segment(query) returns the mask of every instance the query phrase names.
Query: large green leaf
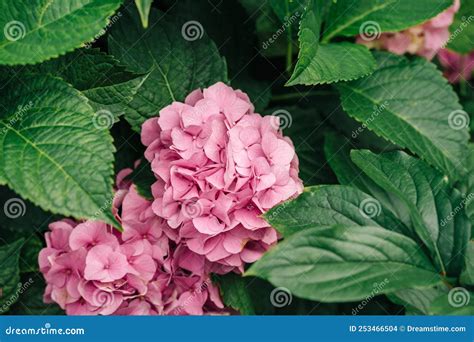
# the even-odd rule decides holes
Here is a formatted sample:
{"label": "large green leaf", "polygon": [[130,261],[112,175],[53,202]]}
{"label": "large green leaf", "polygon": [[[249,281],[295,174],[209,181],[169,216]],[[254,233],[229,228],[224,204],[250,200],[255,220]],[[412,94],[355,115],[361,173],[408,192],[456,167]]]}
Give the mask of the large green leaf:
{"label": "large green leaf", "polygon": [[465,168],[461,165],[469,137],[467,125],[463,125],[462,120],[464,116],[456,94],[433,64],[418,58],[411,62],[403,57],[383,53],[377,55],[378,69],[369,77],[338,85],[344,110],[351,116],[362,123],[371,130],[402,147],[408,148],[450,176],[453,180],[459,178],[461,174],[465,173]]}
{"label": "large green leaf", "polygon": [[453,0],[419,0],[415,1],[411,0],[338,0],[331,8],[327,21],[328,25],[325,29],[324,38],[327,41],[336,36],[351,36],[356,35],[362,32],[367,32],[375,35],[384,32],[392,32],[399,31],[423,22],[433,17],[453,4]]}
{"label": "large green leaf", "polygon": [[287,84],[289,86],[298,84],[311,85],[353,80],[367,75],[373,72],[377,66],[371,53],[365,46],[346,42],[340,43],[322,44],[317,48],[317,52],[312,56],[302,56],[303,52],[300,52],[300,58],[304,58],[303,61],[310,59],[305,68],[298,63],[297,65],[302,71],[295,71]]}
{"label": "large green leaf", "polygon": [[470,237],[470,224],[463,210],[462,199],[459,192],[449,186],[442,174],[421,160],[409,156],[402,152],[393,152],[377,155],[365,150],[351,152],[352,161],[360,168],[375,182],[382,188],[397,197],[407,207],[414,229],[419,237],[431,251],[433,258],[442,271],[447,271],[448,275],[456,276],[460,273],[463,263],[463,257],[467,242]]}
{"label": "large green leaf", "polygon": [[474,286],[474,240],[470,240],[466,248],[465,257],[464,267],[462,272],[460,276],[460,283],[467,286]]}
{"label": "large green leaf", "polygon": [[239,275],[233,273],[229,273],[229,274],[221,276],[216,275],[215,279],[218,284],[225,305],[234,309],[238,311],[243,315],[254,315],[255,311],[251,296],[249,292],[247,279],[243,278]]}
{"label": "large green leaf", "polygon": [[433,266],[414,241],[400,234],[379,227],[361,226],[335,226],[327,229],[316,228],[304,230],[289,237],[268,252],[247,271],[245,275],[254,275],[268,280],[276,286],[287,287],[295,296],[326,302],[359,300],[373,295],[376,289],[378,294],[393,292],[408,288],[421,288],[438,284],[442,281]]}
{"label": "large green leaf", "polygon": [[10,305],[14,303],[18,298],[18,292],[22,285],[20,282],[20,271],[19,266],[20,254],[24,240],[20,239],[10,244],[0,246],[0,287],[1,291],[0,302],[0,314],[8,311]]}
{"label": "large green leaf", "polygon": [[144,31],[137,13],[125,11],[120,22],[113,26],[109,38],[109,47],[113,55],[132,70],[138,73],[151,73],[128,106],[132,108],[125,116],[135,130],[139,130],[142,123],[148,118],[158,115],[159,110],[175,101],[182,101],[189,93],[197,88],[209,86],[216,82],[227,80],[225,60],[220,56],[215,44],[205,34],[199,23],[190,21],[183,23],[180,19],[169,16],[165,16],[159,11],[152,9],[150,16],[150,27]]}
{"label": "large green leaf", "polygon": [[107,123],[111,126],[113,121],[128,110],[127,104],[131,101],[133,97],[146,78],[146,75],[138,75],[129,71],[111,56],[104,53],[96,49],[80,49],[59,58],[51,60],[36,66],[29,68],[33,72],[49,73],[62,78],[84,94],[89,99],[89,103],[97,113],[102,113],[104,124]]}
{"label": "large green leaf", "polygon": [[94,112],[83,95],[62,80],[48,76],[24,76],[19,83],[11,82],[5,89],[5,94],[0,99],[0,104],[5,110],[0,118],[0,183],[6,184],[23,197],[51,212],[78,218],[101,219],[111,224],[118,225],[111,212],[113,173],[113,155],[114,149],[111,136],[108,131],[97,127],[94,121]]}
{"label": "large green leaf", "polygon": [[464,54],[468,53],[473,50],[474,42],[474,26],[472,23],[474,19],[473,15],[474,11],[474,1],[464,0],[466,1],[461,1],[461,5],[460,10],[456,13],[453,24],[451,25],[450,30],[451,35],[448,44],[448,48],[460,53]]}
{"label": "large green leaf", "polygon": [[429,308],[429,313],[435,315],[447,315],[470,316],[474,315],[474,293],[467,290],[466,288],[457,287],[450,290],[448,294],[445,294],[439,297],[432,302]]}
{"label": "large green leaf", "polygon": [[447,293],[446,284],[441,284],[432,288],[414,289],[406,289],[395,292],[388,295],[389,299],[398,304],[405,306],[406,311],[410,312],[412,314],[417,314],[426,315],[430,313],[430,307],[435,299]]}
{"label": "large green leaf", "polygon": [[122,0],[77,0],[73,1],[45,0],[19,1],[13,0],[2,0],[0,4],[0,26],[5,34],[0,37],[0,64],[26,64],[37,63],[72,50],[84,43],[99,37],[100,30],[108,23],[108,19],[121,4]]}
{"label": "large green leaf", "polygon": [[314,227],[329,226],[336,224],[385,227],[388,229],[409,234],[406,227],[384,208],[380,204],[377,200],[357,189],[348,186],[336,185],[324,185],[305,188],[305,191],[295,199],[276,206],[263,215],[265,219],[285,237],[303,230]]}
{"label": "large green leaf", "polygon": [[[342,136],[334,134],[327,134],[325,141],[324,148],[327,160],[341,184],[353,186],[377,199],[383,207],[389,210],[409,228],[411,223],[407,209],[404,205],[400,205],[399,201],[396,197],[379,186],[362,171],[350,158],[350,153],[353,142]],[[407,235],[413,237],[411,233]]]}

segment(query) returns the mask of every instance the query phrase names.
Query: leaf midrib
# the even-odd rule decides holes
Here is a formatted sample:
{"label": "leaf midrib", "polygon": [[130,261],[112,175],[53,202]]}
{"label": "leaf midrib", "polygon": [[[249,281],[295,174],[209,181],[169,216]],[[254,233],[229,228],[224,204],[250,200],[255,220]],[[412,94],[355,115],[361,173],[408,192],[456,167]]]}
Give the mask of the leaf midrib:
{"label": "leaf midrib", "polygon": [[[41,155],[45,156],[52,164],[56,166],[58,170],[62,173],[69,179],[73,181],[86,195],[98,208],[102,207],[96,201],[83,187],[81,183],[77,181],[73,176],[66,172],[66,171],[57,161],[50,156],[46,152],[39,148],[30,140],[19,131],[1,121],[0,120],[0,124],[4,126],[8,130],[12,131],[18,136],[25,141],[26,144],[31,146]],[[5,173],[5,177],[7,176]]]}

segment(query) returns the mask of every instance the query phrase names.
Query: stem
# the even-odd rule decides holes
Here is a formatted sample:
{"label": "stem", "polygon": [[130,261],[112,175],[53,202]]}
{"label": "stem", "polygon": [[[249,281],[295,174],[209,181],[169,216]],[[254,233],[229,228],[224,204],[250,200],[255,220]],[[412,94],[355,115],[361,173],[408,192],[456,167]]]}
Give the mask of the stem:
{"label": "stem", "polygon": [[[292,33],[292,29],[291,25],[288,25],[287,34],[287,41],[286,62],[286,73],[290,76],[291,76],[293,61],[293,54]],[[289,5],[288,0],[285,1],[286,11],[286,18],[290,18],[290,9]]]}

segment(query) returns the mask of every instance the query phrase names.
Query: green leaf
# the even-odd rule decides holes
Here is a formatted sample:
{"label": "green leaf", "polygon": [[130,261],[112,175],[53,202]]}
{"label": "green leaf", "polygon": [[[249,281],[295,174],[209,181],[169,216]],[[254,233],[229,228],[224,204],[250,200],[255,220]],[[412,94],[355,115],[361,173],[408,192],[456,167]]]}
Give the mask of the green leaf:
{"label": "green leaf", "polygon": [[[20,273],[37,272],[38,270],[38,255],[40,251],[43,247],[42,241],[37,234],[30,232],[26,233],[25,231],[17,230],[11,230],[1,226],[0,233],[0,245],[4,245],[15,242],[22,239],[24,241],[21,249],[20,262]],[[33,228],[27,227],[31,230]]]}
{"label": "green leaf", "polygon": [[429,310],[432,303],[435,299],[447,292],[444,284],[438,286],[430,288],[416,289],[408,289],[402,290],[392,293],[388,295],[389,299],[397,304],[405,306],[405,309],[410,311],[413,314],[429,315]]}
{"label": "green leaf", "polygon": [[337,224],[386,227],[391,230],[407,233],[407,228],[385,209],[381,207],[380,203],[375,199],[361,191],[348,186],[334,185],[325,185],[321,186],[314,186],[306,188],[302,194],[295,199],[281,204],[271,209],[262,216],[285,237],[309,228],[331,226]]}
{"label": "green leaf", "polygon": [[245,275],[254,275],[268,280],[274,285],[288,288],[295,296],[325,302],[361,300],[376,294],[389,293],[408,288],[421,288],[438,284],[441,279],[427,257],[422,252],[414,241],[400,234],[379,227],[359,226],[336,226],[326,229],[316,228],[304,230],[287,238],[268,252],[247,271]]}
{"label": "green leaf", "polygon": [[472,51],[474,44],[474,25],[472,25],[474,18],[474,1],[461,1],[461,6],[459,10],[456,14],[453,23],[450,28],[450,36],[447,47],[450,49],[462,54],[466,54]]}
{"label": "green leaf", "polygon": [[128,71],[113,57],[102,52],[96,49],[80,49],[61,57],[30,68],[29,69],[34,72],[48,73],[62,78],[84,94],[89,99],[89,103],[95,111],[101,115],[102,123],[106,126],[110,127],[119,116],[125,113],[128,109],[127,105],[132,99],[148,75],[139,75]]}
{"label": "green leaf", "polygon": [[433,315],[449,315],[470,316],[474,315],[474,293],[467,290],[466,288],[457,287],[450,290],[448,294],[443,295],[434,300],[431,305],[429,309],[429,313]]}
{"label": "green leaf", "polygon": [[43,298],[46,285],[43,279],[43,275],[39,273],[27,273],[22,276],[22,293],[19,293],[19,299],[13,304],[8,312],[9,315],[65,315],[64,311],[55,303],[44,303]]}
{"label": "green leaf", "polygon": [[26,2],[20,2],[13,0],[5,0],[0,3],[0,25],[3,29],[4,34],[0,38],[0,64],[12,65],[17,64],[28,64],[37,63],[73,50],[84,43],[98,38],[100,30],[109,23],[109,18],[121,4],[122,0],[78,0],[73,2],[46,0],[37,0]]}
{"label": "green leaf", "polygon": [[18,291],[21,286],[20,279],[20,273],[19,266],[20,254],[24,241],[22,238],[10,244],[1,246],[0,247],[0,258],[1,262],[0,273],[0,313],[8,312],[9,306],[18,299]]}
{"label": "green leaf", "polygon": [[350,116],[363,123],[371,130],[392,142],[415,153],[444,172],[454,180],[459,178],[466,171],[461,164],[469,136],[467,127],[462,126],[465,113],[463,113],[456,94],[433,64],[420,58],[410,61],[403,57],[384,53],[377,54],[378,68],[370,77],[336,85],[340,92],[343,108]]}
{"label": "green leaf", "polygon": [[150,16],[150,27],[144,30],[136,13],[124,12],[122,20],[113,26],[109,38],[109,47],[112,53],[116,57],[131,70],[137,73],[150,73],[147,79],[129,104],[131,110],[127,112],[125,117],[135,130],[139,131],[142,123],[148,118],[158,115],[159,110],[175,101],[183,101],[188,94],[197,88],[209,86],[219,81],[227,82],[226,65],[225,60],[221,57],[214,43],[204,34],[202,26],[192,22],[181,23],[178,18],[167,16],[152,8]]}
{"label": "green leaf", "polygon": [[419,0],[415,1],[409,0],[338,0],[330,9],[327,21],[328,24],[324,33],[324,41],[328,41],[332,38],[338,36],[353,36],[365,31],[376,35],[382,32],[396,32],[414,26],[434,17],[439,13],[451,6],[454,2],[451,0]]}
{"label": "green leaf", "polygon": [[247,287],[248,285],[247,279],[243,278],[241,276],[234,273],[230,273],[222,276],[216,276],[216,281],[220,289],[221,294],[223,301],[226,306],[234,309],[238,311],[243,315],[255,315],[254,305]]}
{"label": "green leaf", "polygon": [[[322,44],[319,46],[315,55],[311,56],[304,56],[303,62],[309,59],[310,61],[304,69],[298,61],[297,68],[288,82],[288,86],[299,84],[308,85],[312,85],[330,83],[353,80],[371,74],[376,68],[376,63],[371,53],[365,46],[346,42],[340,42],[342,43]],[[299,58],[303,58],[302,51]]]}
{"label": "green leaf", "polygon": [[261,81],[253,79],[246,75],[240,75],[236,78],[232,79],[231,84],[234,88],[239,89],[246,93],[255,107],[255,111],[259,113],[266,109],[271,99],[271,85],[265,81]]}
{"label": "green leaf", "polygon": [[[394,216],[398,217],[407,227],[411,226],[408,213],[396,203],[399,201],[390,193],[387,192],[379,186],[362,171],[350,158],[350,154],[352,143],[348,138],[334,134],[328,134],[326,137],[324,147],[327,160],[342,185],[350,185],[370,195],[379,201],[383,208],[390,210]],[[407,235],[413,238],[412,233]]]}
{"label": "green leaf", "polygon": [[144,28],[148,28],[148,19],[151,7],[153,0],[135,0],[135,3],[140,16],[141,21]]}
{"label": "green leaf", "polygon": [[474,286],[474,240],[470,240],[466,248],[465,255],[465,259],[464,266],[462,272],[460,276],[460,283],[463,285],[470,286]]}
{"label": "green leaf", "polygon": [[[351,157],[354,163],[359,167],[375,182],[382,188],[397,197],[399,201],[403,203],[410,216],[414,229],[419,237],[428,248],[441,271],[446,272],[450,275],[456,276],[460,273],[463,262],[463,253],[470,236],[470,225],[466,217],[461,203],[462,199],[459,192],[451,188],[442,174],[422,161],[407,155],[403,152],[392,152],[378,155],[366,150],[352,151]],[[399,203],[396,207],[402,207]]]}
{"label": "green leaf", "polygon": [[29,200],[44,209],[52,212],[81,219],[85,218],[98,219],[119,227],[112,214],[111,205],[113,197],[112,185],[113,181],[113,157],[114,147],[108,130],[98,128],[94,121],[94,114],[85,97],[62,80],[48,76],[25,76],[20,83],[12,82],[6,87],[4,96],[0,98],[0,105],[7,109],[0,118],[0,183],[6,184],[24,198]]}

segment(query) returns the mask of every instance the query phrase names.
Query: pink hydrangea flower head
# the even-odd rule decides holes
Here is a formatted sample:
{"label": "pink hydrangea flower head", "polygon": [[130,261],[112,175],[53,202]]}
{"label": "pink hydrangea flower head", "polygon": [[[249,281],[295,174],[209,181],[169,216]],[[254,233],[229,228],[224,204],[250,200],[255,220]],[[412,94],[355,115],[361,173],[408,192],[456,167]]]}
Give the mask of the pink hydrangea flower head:
{"label": "pink hydrangea flower head", "polygon": [[400,32],[390,33],[382,33],[377,39],[367,38],[362,35],[357,38],[357,42],[372,48],[387,50],[393,53],[401,55],[407,53],[419,55],[431,60],[447,43],[450,35],[449,31],[449,27],[452,23],[456,14],[460,7],[460,0],[454,0],[453,5],[427,22],[407,29]]}
{"label": "pink hydrangea flower head", "polygon": [[459,54],[453,51],[446,49],[442,49],[438,54],[438,58],[444,70],[444,74],[447,79],[452,83],[457,83],[461,80],[467,80],[465,81],[471,80],[474,69],[474,51],[468,54],[464,55]]}
{"label": "pink hydrangea flower head", "polygon": [[254,107],[246,94],[220,82],[206,89],[193,91],[184,102],[174,102],[160,111],[160,116],[146,121],[142,128],[142,142],[147,148],[145,155],[150,162],[157,179],[153,187],[154,199],[152,208],[156,215],[164,219],[177,232],[175,242],[185,245],[190,251],[205,258],[215,272],[242,271],[245,263],[254,262],[278,239],[277,232],[259,216],[270,208],[301,193],[302,183],[298,176],[298,160],[291,140],[283,136],[276,117],[264,117],[254,112]]}
{"label": "pink hydrangea flower head", "polygon": [[152,203],[139,196],[135,187],[125,178],[133,171],[128,169],[119,173],[117,177],[117,189],[114,201],[114,212],[124,228],[124,232],[120,233],[105,223],[93,221],[75,222],[67,219],[50,224],[50,231],[45,234],[47,246],[39,253],[40,270],[44,275],[47,285],[44,297],[45,302],[56,302],[70,315],[174,315],[226,313],[217,288],[212,283],[209,276],[210,268],[204,257],[193,252],[184,246],[177,245],[169,236],[175,240],[176,235],[163,219],[153,214]]}

